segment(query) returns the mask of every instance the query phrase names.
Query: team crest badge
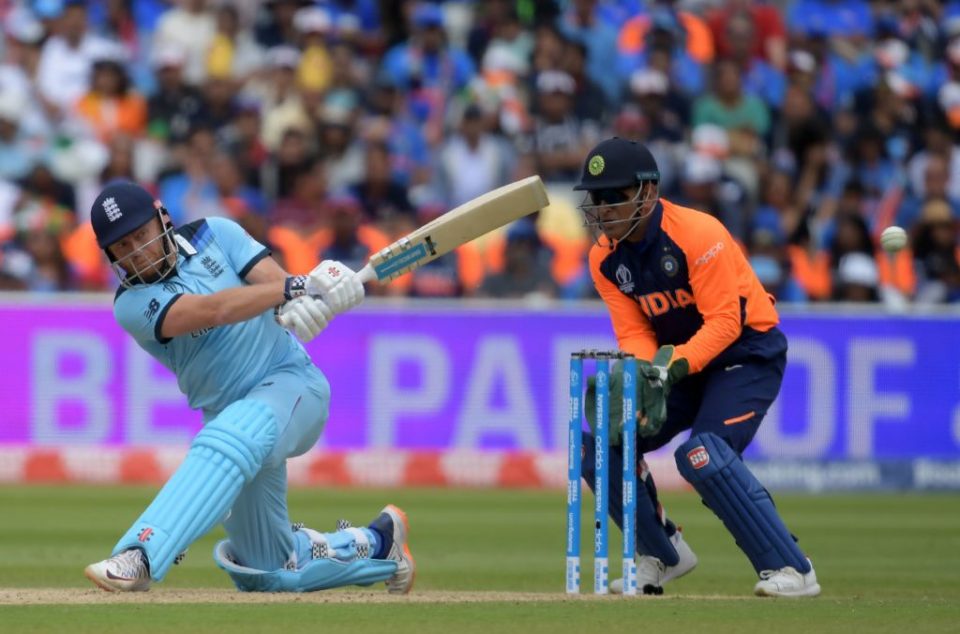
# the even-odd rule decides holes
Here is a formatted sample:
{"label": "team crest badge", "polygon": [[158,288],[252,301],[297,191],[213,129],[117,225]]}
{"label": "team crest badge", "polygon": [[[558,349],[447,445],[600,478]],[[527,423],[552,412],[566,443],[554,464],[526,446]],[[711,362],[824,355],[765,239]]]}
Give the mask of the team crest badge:
{"label": "team crest badge", "polygon": [[588,165],[588,171],[592,176],[596,176],[600,175],[603,171],[605,167],[605,162],[604,158],[600,155],[595,155],[589,160]]}
{"label": "team crest badge", "polygon": [[661,260],[661,267],[663,271],[667,276],[672,277],[676,275],[679,269],[678,261],[671,255],[666,255]]}
{"label": "team crest badge", "polygon": [[634,288],[634,283],[632,279],[632,273],[626,265],[620,264],[615,273],[619,288],[624,293],[629,294],[633,292]]}
{"label": "team crest badge", "polygon": [[103,201],[102,206],[109,222],[114,222],[120,219],[123,215],[114,197],[108,197]]}
{"label": "team crest badge", "polygon": [[687,453],[687,457],[691,465],[695,470],[699,470],[709,464],[710,458],[708,453],[704,446],[701,445],[693,449]]}

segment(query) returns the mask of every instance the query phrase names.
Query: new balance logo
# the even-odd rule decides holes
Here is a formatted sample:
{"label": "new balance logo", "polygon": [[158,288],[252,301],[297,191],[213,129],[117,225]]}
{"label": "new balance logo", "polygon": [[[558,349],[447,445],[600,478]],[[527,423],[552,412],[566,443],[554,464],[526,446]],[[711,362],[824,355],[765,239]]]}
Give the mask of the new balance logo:
{"label": "new balance logo", "polygon": [[114,197],[110,197],[103,200],[102,206],[106,214],[108,220],[112,223],[122,217],[122,214],[120,209],[116,202]]}
{"label": "new balance logo", "polygon": [[148,321],[152,321],[160,309],[160,304],[158,300],[154,298],[155,299],[151,299],[147,307],[144,312],[144,316]]}

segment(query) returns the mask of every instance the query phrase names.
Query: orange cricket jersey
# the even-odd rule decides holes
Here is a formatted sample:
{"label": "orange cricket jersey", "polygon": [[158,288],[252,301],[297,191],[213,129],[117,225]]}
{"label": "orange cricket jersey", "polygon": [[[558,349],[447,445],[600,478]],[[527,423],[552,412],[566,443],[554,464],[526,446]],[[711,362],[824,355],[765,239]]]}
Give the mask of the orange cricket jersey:
{"label": "orange cricket jersey", "polygon": [[608,308],[620,349],[650,361],[660,345],[677,345],[676,353],[689,361],[691,372],[697,372],[722,355],[724,364],[753,355],[767,357],[784,352],[783,336],[765,337],[779,322],[773,299],[763,288],[735,240],[719,220],[707,214],[659,199],[641,242],[619,242],[611,249],[609,244],[594,245],[589,254],[589,265],[595,287]]}

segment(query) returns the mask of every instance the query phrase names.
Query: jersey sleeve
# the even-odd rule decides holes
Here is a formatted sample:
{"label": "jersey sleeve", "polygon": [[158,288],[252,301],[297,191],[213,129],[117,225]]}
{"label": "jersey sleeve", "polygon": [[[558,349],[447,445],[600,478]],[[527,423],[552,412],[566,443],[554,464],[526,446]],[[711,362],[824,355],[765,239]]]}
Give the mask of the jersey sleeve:
{"label": "jersey sleeve", "polygon": [[136,339],[141,345],[154,342],[164,344],[171,340],[161,336],[162,323],[169,310],[182,295],[171,286],[161,283],[139,287],[120,293],[114,303],[114,316],[123,329]]}
{"label": "jersey sleeve", "polygon": [[632,354],[639,359],[651,360],[658,347],[656,337],[651,325],[637,303],[623,294],[619,290],[600,270],[600,266],[607,253],[606,247],[594,245],[589,254],[589,268],[596,289],[609,310],[611,321],[619,347],[622,351]]}
{"label": "jersey sleeve", "polygon": [[699,371],[737,339],[742,332],[743,318],[736,261],[737,245],[727,230],[714,218],[697,213],[695,222],[688,226],[681,247],[686,254],[690,282],[696,305],[703,318],[703,325],[687,342],[677,347],[676,354],[688,360],[691,372]]}
{"label": "jersey sleeve", "polygon": [[270,255],[270,250],[254,239],[239,225],[235,222],[226,218],[212,217],[206,221],[216,241],[226,256],[231,266],[240,278],[244,279],[251,269],[262,259]]}

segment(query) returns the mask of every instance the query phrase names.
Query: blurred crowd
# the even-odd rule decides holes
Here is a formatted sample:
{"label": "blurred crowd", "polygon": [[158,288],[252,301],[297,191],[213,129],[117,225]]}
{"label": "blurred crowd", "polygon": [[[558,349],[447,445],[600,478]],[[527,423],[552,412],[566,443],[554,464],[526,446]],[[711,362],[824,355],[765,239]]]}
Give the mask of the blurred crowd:
{"label": "blurred crowd", "polygon": [[[440,2],[368,0],[0,0],[0,288],[37,291],[110,290],[117,284],[91,234],[88,206],[106,181],[132,178],[156,192],[178,225],[216,214],[236,219],[292,272],[305,272],[329,257],[359,269],[368,255],[454,206],[517,178],[539,173],[549,187],[552,206],[373,292],[421,297],[595,297],[585,260],[593,238],[584,232],[572,188],[589,147],[612,133],[648,143],[662,171],[661,196],[718,216],[737,238],[765,287],[782,302],[838,301],[933,304],[960,301],[957,222],[960,203],[960,0],[807,0],[755,2],[744,0],[449,0]],[[909,230],[909,247],[895,256],[878,251],[878,233],[893,223]]]}

